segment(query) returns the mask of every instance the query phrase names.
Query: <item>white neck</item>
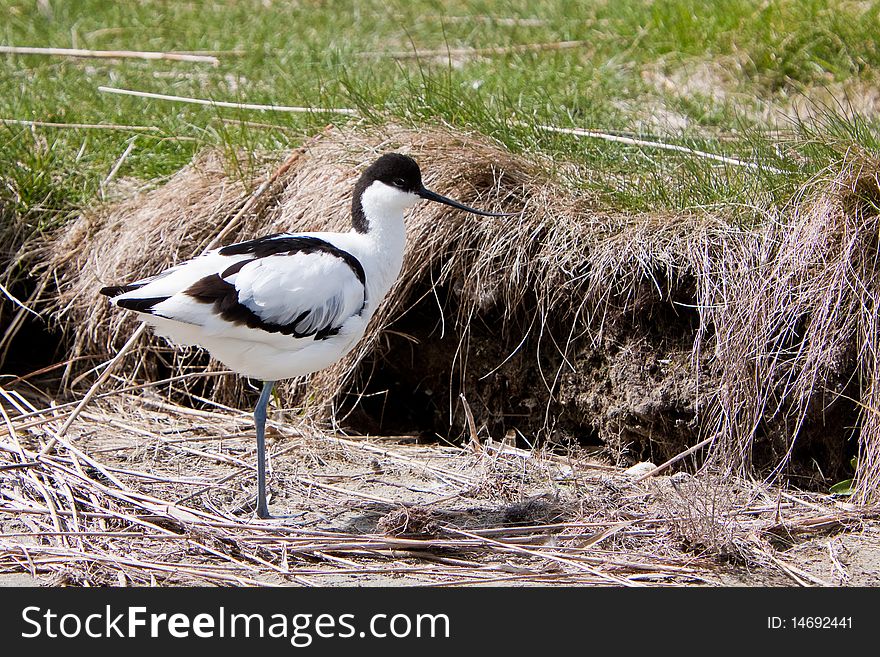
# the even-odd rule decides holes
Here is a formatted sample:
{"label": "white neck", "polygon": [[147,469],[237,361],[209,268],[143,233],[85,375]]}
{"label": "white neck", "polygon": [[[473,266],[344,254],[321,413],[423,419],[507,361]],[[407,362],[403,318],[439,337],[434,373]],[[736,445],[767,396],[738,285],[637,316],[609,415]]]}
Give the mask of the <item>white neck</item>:
{"label": "white neck", "polygon": [[402,265],[406,240],[406,231],[404,219],[404,211],[420,199],[413,194],[408,194],[377,181],[365,190],[360,198],[367,225],[367,232],[363,235],[365,246],[371,254],[372,276],[368,275],[368,297],[373,311],[387,293],[399,275]]}

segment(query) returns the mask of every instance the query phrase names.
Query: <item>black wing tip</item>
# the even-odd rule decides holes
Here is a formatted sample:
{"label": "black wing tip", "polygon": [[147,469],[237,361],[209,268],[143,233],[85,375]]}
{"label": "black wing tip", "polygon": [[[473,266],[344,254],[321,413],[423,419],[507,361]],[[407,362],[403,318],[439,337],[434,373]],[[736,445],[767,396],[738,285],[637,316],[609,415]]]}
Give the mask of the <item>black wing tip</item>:
{"label": "black wing tip", "polygon": [[143,313],[152,313],[154,306],[168,299],[170,297],[165,296],[163,297],[141,298],[136,298],[120,299],[115,302],[117,306],[125,309]]}
{"label": "black wing tip", "polygon": [[99,291],[99,293],[105,296],[111,297],[115,297],[120,295],[128,291],[126,288],[129,286],[121,285],[116,285],[114,286],[108,286],[102,287]]}
{"label": "black wing tip", "polygon": [[98,293],[112,298],[132,291],[142,287],[142,285],[136,284],[128,284],[124,285],[118,285],[106,286],[100,289]]}

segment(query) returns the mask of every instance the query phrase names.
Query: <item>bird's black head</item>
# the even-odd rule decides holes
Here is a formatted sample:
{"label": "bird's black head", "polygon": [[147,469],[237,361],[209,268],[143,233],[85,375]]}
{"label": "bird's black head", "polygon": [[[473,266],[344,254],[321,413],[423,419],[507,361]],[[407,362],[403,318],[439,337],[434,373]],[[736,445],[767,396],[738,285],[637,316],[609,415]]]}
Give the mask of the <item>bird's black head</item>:
{"label": "bird's black head", "polygon": [[418,193],[422,188],[421,172],[417,163],[413,158],[399,153],[390,153],[382,156],[364,171],[359,182],[364,182],[364,189],[377,180],[381,182],[409,193]]}
{"label": "bird's black head", "polygon": [[362,198],[365,191],[375,183],[379,182],[412,198],[417,197],[451,206],[464,211],[484,216],[510,216],[509,214],[491,213],[475,209],[436,193],[425,188],[422,183],[421,171],[415,160],[408,156],[397,153],[389,153],[380,157],[364,171],[355,186],[352,202],[352,219],[355,230],[366,233],[369,229],[368,221],[363,208]]}

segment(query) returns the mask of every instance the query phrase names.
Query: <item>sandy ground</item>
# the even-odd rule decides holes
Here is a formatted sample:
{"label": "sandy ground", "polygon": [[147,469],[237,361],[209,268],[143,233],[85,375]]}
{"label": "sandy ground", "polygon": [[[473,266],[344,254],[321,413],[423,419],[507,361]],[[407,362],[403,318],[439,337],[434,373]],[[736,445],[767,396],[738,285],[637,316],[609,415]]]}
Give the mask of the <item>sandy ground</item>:
{"label": "sandy ground", "polygon": [[0,587],[23,587],[38,586],[41,584],[41,580],[29,574],[18,573],[0,575]]}

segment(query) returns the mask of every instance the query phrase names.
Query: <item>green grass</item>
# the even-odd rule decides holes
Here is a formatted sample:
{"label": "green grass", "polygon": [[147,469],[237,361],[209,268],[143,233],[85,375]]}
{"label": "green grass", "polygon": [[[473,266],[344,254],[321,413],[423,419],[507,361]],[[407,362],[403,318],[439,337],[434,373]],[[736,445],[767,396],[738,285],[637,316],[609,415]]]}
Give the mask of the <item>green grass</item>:
{"label": "green grass", "polygon": [[[487,134],[517,152],[542,154],[577,166],[563,178],[572,186],[592,190],[607,206],[626,210],[677,209],[725,204],[770,205],[784,202],[807,178],[838,161],[850,147],[877,149],[877,123],[848,116],[846,104],[819,107],[820,123],[796,121],[780,126],[776,119],[791,110],[792,99],[825,86],[855,93],[876,83],[880,60],[880,32],[869,28],[880,16],[878,3],[817,0],[741,2],[737,0],[569,1],[434,2],[425,0],[263,2],[258,0],[173,2],[157,0],[110,3],[98,0],[32,2],[0,0],[0,43],[8,45],[171,51],[241,51],[219,55],[221,65],[0,55],[0,118],[152,126],[157,132],[36,128],[0,124],[0,220],[23,235],[48,229],[99,196],[102,182],[132,139],[137,143],[117,175],[148,181],[173,173],[204,147],[282,150],[331,122],[342,124],[352,119],[332,114],[299,115],[210,108],[99,93],[101,85],[212,99],[255,103],[356,108],[370,122],[396,121],[418,127],[442,123]],[[725,166],[697,157],[543,132],[517,122],[631,133],[704,150],[758,161],[783,170],[784,174]],[[363,56],[364,52],[507,46],[583,39],[583,48],[492,55],[484,58],[404,60]],[[682,92],[679,75],[704,65],[717,71],[704,88]],[[248,177],[248,163],[231,160],[231,168]],[[653,117],[675,117],[673,128]],[[665,76],[673,81],[664,87],[656,82]]]}

